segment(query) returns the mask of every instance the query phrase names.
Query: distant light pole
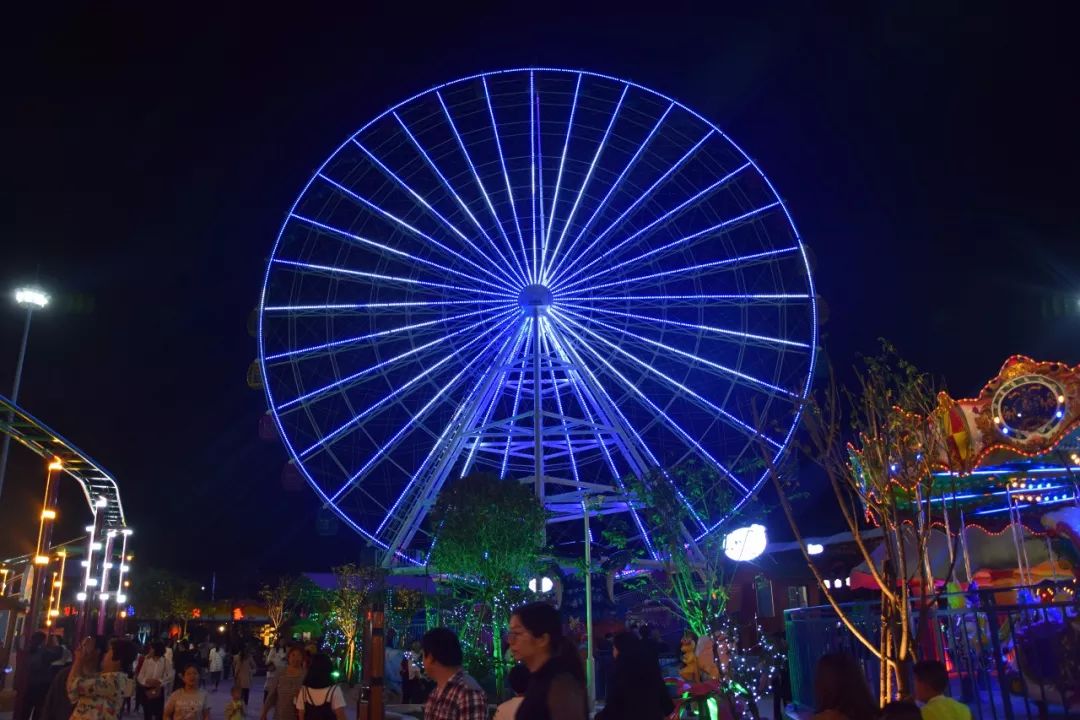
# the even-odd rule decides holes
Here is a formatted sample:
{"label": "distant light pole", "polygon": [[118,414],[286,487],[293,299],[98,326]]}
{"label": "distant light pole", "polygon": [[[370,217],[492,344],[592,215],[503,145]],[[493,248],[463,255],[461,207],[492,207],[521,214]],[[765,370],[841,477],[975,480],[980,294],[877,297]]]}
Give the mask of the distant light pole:
{"label": "distant light pole", "polygon": [[[13,404],[17,403],[21,381],[21,377],[27,349],[31,321],[34,311],[45,308],[50,300],[49,295],[40,289],[32,287],[17,288],[14,294],[16,303],[27,310],[21,344],[17,362],[13,387],[10,399]],[[10,445],[10,434],[4,433],[0,455],[0,497],[2,494]],[[10,424],[13,416],[9,413],[7,420]]]}

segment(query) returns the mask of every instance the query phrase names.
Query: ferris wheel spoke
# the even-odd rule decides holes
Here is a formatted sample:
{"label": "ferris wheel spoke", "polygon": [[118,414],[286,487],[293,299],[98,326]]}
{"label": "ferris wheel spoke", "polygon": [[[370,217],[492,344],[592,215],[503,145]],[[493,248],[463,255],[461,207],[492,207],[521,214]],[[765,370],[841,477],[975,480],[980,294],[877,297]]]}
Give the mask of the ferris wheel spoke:
{"label": "ferris wheel spoke", "polygon": [[[695,156],[700,148],[712,135],[714,131],[709,129],[699,141],[690,148],[647,188],[611,223],[602,231],[595,236],[592,241],[581,253],[578,259],[583,260],[610,232],[621,224],[632,212],[653,195],[654,191],[687,162],[691,157]],[[609,254],[610,250],[589,263],[589,268],[605,255]],[[572,272],[568,277],[573,277],[578,272]],[[619,244],[616,248],[629,241],[628,239]],[[640,231],[630,238],[642,233]],[[655,220],[649,227],[656,223]]]}
{"label": "ferris wheel spoke", "polygon": [[[476,267],[480,267],[473,261],[393,214],[383,209],[371,201],[355,192],[321,172],[318,172],[318,177],[345,195],[397,225],[407,230],[418,237],[423,239],[433,246],[438,248],[447,254],[465,263]],[[347,235],[344,231],[338,231]]]}
{"label": "ferris wheel spoke", "polygon": [[541,256],[539,278],[546,278],[547,256],[547,249],[550,243],[552,229],[554,225],[563,174],[573,128],[579,93],[582,81],[582,74],[578,73],[565,136],[564,144],[556,177],[556,182],[549,211],[547,215],[547,226],[541,248]]}
{"label": "ferris wheel spoke", "polygon": [[[349,232],[293,212],[290,217],[309,225],[321,231],[358,244],[375,248],[385,253],[407,259],[418,264],[434,268],[442,272],[461,277],[497,290],[505,292],[505,284],[496,276],[492,275],[500,283],[495,283],[478,278],[473,274],[450,268],[444,263],[432,261]],[[467,262],[491,275],[488,271],[470,260],[461,258]]]}
{"label": "ferris wheel spoke", "polygon": [[405,392],[452,360],[459,358],[462,352],[469,347],[478,343],[487,335],[495,330],[504,328],[509,321],[504,321],[480,333],[474,338],[434,363],[357,414],[334,430],[299,453],[300,457],[307,457],[320,448],[327,449],[348,430],[353,427],[396,398],[402,397]]}
{"label": "ferris wheel spoke", "polygon": [[[578,286],[583,283],[591,281],[593,277],[581,279],[559,289],[559,293],[568,292],[572,286],[575,294],[587,293],[599,289],[655,280],[659,278],[667,277],[706,270],[735,269],[758,263],[767,262],[786,254],[795,254],[799,252],[799,246],[793,246],[778,249],[689,265],[684,267],[611,281],[583,288]],[[602,275],[605,271],[601,270],[597,275]]]}
{"label": "ferris wheel spoke", "polygon": [[752,439],[760,437],[776,449],[784,447],[772,438],[754,428],[733,414],[712,402],[684,384],[651,365],[647,362],[579,322],[570,320],[572,324],[583,332],[644,369],[653,375],[662,379],[676,390],[684,393],[695,400],[698,405],[722,418],[726,423]]}
{"label": "ferris wheel spoke", "polygon": [[[596,375],[589,367],[575,347],[572,352],[578,358],[579,366],[584,369],[595,389],[601,393],[620,421],[621,427],[635,438],[639,447],[645,452],[655,468],[659,469],[662,475],[701,529],[705,529],[705,524],[698,512],[681,491],[647,445],[642,436],[625,415]],[[577,337],[573,330],[557,317],[553,317],[553,324],[557,325],[566,334],[565,343],[567,347],[572,347],[571,339],[576,340],[578,346],[585,349],[605,366],[609,372],[619,378],[639,400],[647,404],[666,422],[667,426],[690,443],[697,450],[703,453],[705,459],[722,468],[716,460],[665,413],[656,406],[633,384],[624,377],[601,355],[586,342]]]}
{"label": "ferris wheel spoke", "polygon": [[559,303],[582,302],[591,302],[596,303],[607,302],[618,303],[629,302],[640,303],[645,306],[668,307],[684,305],[694,307],[705,305],[732,305],[739,306],[756,304],[779,306],[798,301],[806,301],[811,299],[810,294],[786,293],[772,293],[756,294],[749,293],[745,294],[718,294],[616,295],[612,296],[598,295],[579,296],[575,295],[559,297]]}
{"label": "ferris wheel spoke", "polygon": [[516,207],[516,203],[507,168],[494,110],[485,77],[481,78],[497,150],[506,187],[507,196],[512,212],[515,227],[519,240],[524,261],[526,277],[531,277],[532,273],[528,266],[528,254],[525,244]]}
{"label": "ferris wheel spoke", "polygon": [[[393,115],[404,132],[430,168],[437,176],[446,190],[456,201],[462,210],[475,226],[482,236],[486,239],[502,262],[497,267],[501,274],[505,275],[512,286],[519,288],[528,283],[519,277],[513,275],[509,262],[498,246],[464,201],[409,128],[400,117],[396,111]],[[452,126],[456,137],[456,128]]]}
{"label": "ferris wheel spoke", "polygon": [[[558,259],[560,263],[559,252],[568,230],[577,212],[578,208],[595,170],[597,162],[601,155],[611,131],[617,119],[624,100],[629,90],[629,84],[623,90],[612,113],[603,135],[594,154],[585,177],[578,192],[570,212],[567,216],[558,240],[552,254],[549,267],[555,264]],[[551,277],[545,276],[541,281],[545,283],[550,282]],[[569,247],[567,253],[573,250]]]}
{"label": "ferris wheel spoke", "polygon": [[[625,267],[639,263],[651,257],[661,255],[671,249],[701,238],[730,231],[755,218],[760,214],[780,206],[779,201],[775,201],[704,229],[654,248],[622,262],[606,265],[591,275],[581,280],[573,281],[567,278],[565,287],[570,288],[581,283],[590,281]],[[590,266],[602,260],[608,253],[606,252],[589,264]],[[579,277],[587,269],[583,266],[580,270],[572,274]],[[624,245],[626,241],[614,247],[613,251]]]}
{"label": "ferris wheel spoke", "polygon": [[[498,382],[499,387],[504,387],[510,371],[509,360],[517,355],[526,338],[527,323],[522,323],[521,328],[518,333],[515,342],[508,356],[503,361],[503,367]],[[475,456],[480,444],[480,440],[478,437],[472,446],[460,473],[459,477],[465,477],[472,468]],[[491,392],[488,406],[481,422],[481,426],[486,426],[489,422],[500,397],[500,392]]]}
{"label": "ferris wheel spoke", "polygon": [[401,361],[420,354],[453,338],[475,330],[496,320],[502,320],[515,310],[507,310],[492,318],[486,318],[478,322],[471,324],[433,340],[358,371],[315,390],[310,391],[287,402],[277,405],[276,410],[281,413],[297,407],[302,403],[309,404],[319,399],[330,392],[347,390],[360,382],[372,373],[386,369]]}
{"label": "ferris wheel spoke", "polygon": [[[529,317],[523,324],[526,335],[526,339],[521,357],[522,367],[523,369],[530,355],[533,334],[531,328],[533,320]],[[504,449],[499,478],[505,478],[507,471],[512,440],[512,427],[507,430],[507,439]],[[512,418],[517,416],[519,411],[521,396],[521,389],[524,383],[519,379],[516,385],[511,416]]]}
{"label": "ferris wheel spoke", "polygon": [[389,275],[348,269],[331,266],[284,259],[274,258],[271,263],[293,269],[331,276],[337,276],[413,286],[436,288],[497,297],[509,300],[516,300],[517,296],[508,292],[499,292],[483,290],[477,288]]}
{"label": "ferris wheel spoke", "polygon": [[[627,506],[637,529],[651,557],[655,560],[661,559],[655,548],[653,542],[629,496],[625,484],[616,467],[607,443],[600,442],[600,448],[612,475],[613,481],[620,491],[627,499]],[[592,403],[596,409],[596,416],[585,398],[585,393],[582,388],[584,381],[579,379],[577,371],[572,370],[568,373],[572,389],[589,422],[594,424],[599,417],[608,427],[615,427],[615,423],[608,419],[608,413],[593,399]],[[548,321],[544,318],[543,323],[548,329],[548,335],[557,354],[569,365],[574,365],[574,361],[562,347],[556,334]],[[628,457],[631,467],[639,465],[638,461]],[[619,448],[628,456],[630,452],[625,448]],[[645,451],[651,455],[646,446]]]}
{"label": "ferris wheel spoke", "polygon": [[[418,193],[357,140],[353,137],[352,142],[359,148],[389,176],[395,181],[425,208],[472,249],[489,266],[494,264],[491,258],[485,254],[459,229],[429,203]],[[496,275],[488,268],[471,261],[465,261],[501,283],[510,282],[513,286],[516,282],[508,275]]]}
{"label": "ferris wheel spoke", "polygon": [[[563,282],[566,283],[585,272],[608,257],[613,255],[633,241],[678,215],[682,211],[694,205],[703,198],[729,183],[741,172],[752,165],[748,162],[724,176],[678,205],[650,222],[621,241],[612,246],[596,257],[567,275]],[[605,269],[606,271],[626,265],[680,244],[741,222],[779,205],[777,201],[730,219],[681,239],[655,249],[633,259]]]}
{"label": "ferris wheel spoke", "polygon": [[[500,307],[492,307],[428,321],[419,322],[366,334],[286,351],[265,356],[265,360],[271,363],[276,360],[287,358],[291,359],[316,353],[322,353],[349,345],[354,345],[376,339],[436,326],[467,318],[496,313]],[[504,307],[510,307],[509,303]]]}
{"label": "ferris wheel spoke", "polygon": [[[631,381],[621,373],[599,352],[580,336],[576,334],[568,324],[556,315],[555,320],[571,338],[575,340],[579,346],[584,348],[594,357],[631,392],[633,396],[664,421],[667,426],[686,441],[702,458],[714,466],[731,482],[743,492],[748,493],[749,489],[745,485],[737,476],[710,453],[691,435],[676,422]],[[695,517],[704,530],[704,524],[695,512]]]}
{"label": "ferris wheel spoke", "polygon": [[263,312],[272,313],[288,313],[296,316],[334,314],[359,314],[367,316],[379,311],[398,312],[403,309],[428,310],[435,312],[442,312],[441,308],[449,306],[494,304],[505,305],[510,301],[503,299],[476,299],[447,301],[433,300],[389,302],[286,305],[267,305],[262,308]]}
{"label": "ferris wheel spoke", "polygon": [[[376,452],[337,492],[331,500],[335,500],[360,482],[370,469],[384,456],[395,448],[400,442],[427,414],[436,403],[452,388],[456,386],[475,363],[486,355],[488,350],[505,334],[506,338],[503,344],[503,349],[512,339],[507,328],[504,331],[495,337],[468,363],[413,415],[389,440],[380,446]],[[413,485],[430,458],[439,449],[447,433],[454,425],[467,403],[462,403],[445,429],[433,445],[427,458],[399,496],[374,534],[379,535]],[[471,397],[480,383],[466,397]]]}
{"label": "ferris wheel spoke", "polygon": [[653,324],[657,324],[712,333],[733,341],[747,341],[753,344],[769,346],[780,346],[809,350],[810,346],[806,343],[753,333],[738,331],[702,324],[682,322],[666,318],[612,310],[566,302],[560,302],[560,307],[567,307],[590,312],[594,312],[637,320]]}
{"label": "ferris wheel spoke", "polygon": [[[561,419],[567,417],[562,400],[562,394],[559,389],[553,362],[554,355],[546,333],[540,332],[543,349],[543,354],[547,359],[550,382],[557,410]],[[568,428],[564,421],[564,435],[572,473],[575,482],[580,482],[578,467]],[[541,328],[545,324],[541,322]]]}
{"label": "ferris wheel spoke", "polygon": [[567,314],[610,331],[617,337],[630,337],[649,345],[692,361],[700,368],[709,368],[744,384],[748,383],[757,390],[765,390],[784,396],[790,400],[801,401],[801,396],[784,388],[761,379],[656,340],[633,332],[624,328],[619,328],[571,310],[559,310],[552,307],[552,313],[557,317]]}
{"label": "ferris wheel spoke", "polygon": [[531,198],[530,212],[531,218],[531,231],[533,266],[533,275],[529,277],[532,282],[538,282],[537,272],[539,267],[539,259],[537,241],[537,229],[536,204],[537,200],[536,161],[537,155],[536,140],[537,136],[536,117],[534,110],[536,100],[535,89],[535,72],[529,71],[529,105],[530,127],[530,176]]}
{"label": "ferris wheel spoke", "polygon": [[[590,217],[578,232],[564,257],[564,261],[572,256],[571,252],[598,216],[606,207],[613,194],[621,187],[624,177],[636,166],[637,161],[665,121],[667,117],[674,108],[676,103],[671,102],[657,120],[652,128],[639,145],[637,149],[599,203]],[[575,257],[581,258],[587,256],[588,252],[599,240],[595,239],[584,251]],[[554,268],[550,275],[554,277],[558,277],[561,265]]]}
{"label": "ferris wheel spoke", "polygon": [[486,204],[493,220],[504,240],[510,255],[514,261],[518,276],[524,285],[528,284],[528,275],[523,268],[496,210],[475,166],[462,137],[440,92],[436,91],[435,94],[444,112],[447,122],[470,169],[473,177],[484,198]]}
{"label": "ferris wheel spoke", "polygon": [[[433,444],[428,453],[399,495],[376,530],[376,535],[382,534],[383,530],[392,518],[397,517],[397,511],[422,476],[429,471],[432,461],[441,453],[447,453],[442,462],[443,468],[433,477],[429,487],[421,488],[417,500],[422,503],[433,494],[437,492],[460,452],[460,441],[463,427],[475,426],[476,414],[484,399],[493,389],[491,385],[499,375],[490,371],[481,374],[479,379],[460,401],[457,409]],[[511,341],[520,336],[520,328],[518,333],[504,332],[506,339],[493,357],[497,360],[492,365],[497,367]],[[406,527],[417,517],[419,508],[413,507],[402,515],[406,518],[402,529],[413,530]],[[459,420],[465,415],[471,416],[470,420],[463,424]],[[394,544],[404,544],[395,540]],[[457,437],[447,437],[452,434]]]}

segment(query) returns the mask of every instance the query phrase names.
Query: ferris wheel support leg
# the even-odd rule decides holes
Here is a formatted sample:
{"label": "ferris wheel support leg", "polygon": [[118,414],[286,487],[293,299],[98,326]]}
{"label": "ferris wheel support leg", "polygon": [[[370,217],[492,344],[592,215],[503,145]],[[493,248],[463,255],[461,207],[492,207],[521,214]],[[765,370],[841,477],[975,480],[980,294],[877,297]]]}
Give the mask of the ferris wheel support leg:
{"label": "ferris wheel support leg", "polygon": [[534,340],[533,344],[534,396],[534,453],[535,467],[534,492],[542,506],[545,500],[544,475],[544,464],[542,434],[543,426],[541,349],[540,338],[541,332],[540,309],[534,309],[533,326]]}
{"label": "ferris wheel support leg", "polygon": [[[462,451],[466,439],[489,404],[492,394],[499,391],[501,378],[510,357],[504,354],[491,368],[477,385],[462,412],[450,421],[457,425],[444,444],[445,450],[428,470],[426,478],[417,485],[418,489],[402,515],[403,519],[387,548],[381,563],[384,567],[391,567],[398,553],[412,541],[430,507]],[[510,350],[515,351],[519,343],[507,343]]]}

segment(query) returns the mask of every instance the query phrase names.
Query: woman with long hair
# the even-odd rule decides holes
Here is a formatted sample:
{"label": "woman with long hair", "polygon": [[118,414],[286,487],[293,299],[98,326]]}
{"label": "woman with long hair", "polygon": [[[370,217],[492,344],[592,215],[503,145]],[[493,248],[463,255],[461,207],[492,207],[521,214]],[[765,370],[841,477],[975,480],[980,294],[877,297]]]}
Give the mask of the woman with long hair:
{"label": "woman with long hair", "polygon": [[829,653],[820,657],[816,667],[814,680],[815,712],[811,720],[875,720],[881,712],[870,691],[863,672],[853,657],[844,653]]}
{"label": "woman with long hair", "polygon": [[516,608],[511,615],[508,638],[511,652],[516,660],[526,665],[530,672],[529,684],[516,716],[516,720],[587,720],[589,716],[585,674],[575,643],[564,636],[561,619],[557,611],[548,603],[536,602]]}
{"label": "woman with long hair", "polygon": [[103,654],[93,638],[87,638],[76,650],[66,685],[69,699],[74,704],[70,720],[116,720],[123,700],[123,690],[127,676],[125,669],[133,663],[135,655],[135,647],[130,641],[119,639],[110,640]]}
{"label": "woman with long hair", "polygon": [[653,647],[647,644],[648,640],[642,639],[630,632],[616,634],[613,640],[613,650],[614,666],[612,680],[608,687],[604,710],[596,715],[596,720],[662,720],[675,709],[661,674],[659,665]]}
{"label": "woman with long hair", "polygon": [[246,644],[242,645],[234,663],[235,683],[241,690],[242,698],[246,706],[250,701],[250,690],[252,683],[252,679],[256,669],[255,663]]}
{"label": "woman with long hair", "polygon": [[296,720],[295,699],[305,679],[305,654],[303,648],[298,645],[292,645],[286,650],[285,664],[277,669],[274,685],[265,699],[260,716],[260,720],[267,720],[269,709],[274,707],[274,720]]}
{"label": "woman with long hair", "polygon": [[344,695],[340,687],[333,683],[332,676],[333,667],[330,658],[322,653],[316,653],[311,657],[305,680],[295,699],[295,708],[299,720],[328,720],[331,716],[336,720],[346,720]]}

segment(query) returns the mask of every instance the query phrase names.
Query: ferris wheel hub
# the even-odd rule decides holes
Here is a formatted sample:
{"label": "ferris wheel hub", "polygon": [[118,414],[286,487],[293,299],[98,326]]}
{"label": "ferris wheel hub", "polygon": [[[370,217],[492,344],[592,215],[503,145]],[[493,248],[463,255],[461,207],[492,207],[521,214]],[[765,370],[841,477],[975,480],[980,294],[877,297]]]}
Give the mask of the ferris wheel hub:
{"label": "ferris wheel hub", "polygon": [[553,295],[550,289],[541,284],[532,284],[523,288],[519,295],[519,303],[524,310],[530,313],[536,310],[544,311],[553,304]]}

